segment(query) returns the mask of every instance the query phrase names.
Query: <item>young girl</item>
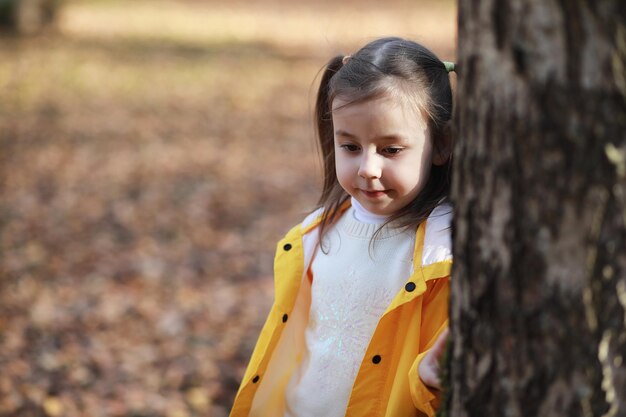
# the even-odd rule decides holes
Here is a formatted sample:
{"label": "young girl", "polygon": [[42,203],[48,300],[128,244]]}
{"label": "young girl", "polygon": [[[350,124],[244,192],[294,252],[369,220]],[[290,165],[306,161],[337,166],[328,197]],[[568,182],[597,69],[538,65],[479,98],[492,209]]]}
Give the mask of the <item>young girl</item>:
{"label": "young girl", "polygon": [[231,417],[433,416],[438,405],[438,359],[445,343],[443,333],[448,321],[448,282],[452,259],[449,227],[452,209],[446,201],[450,184],[451,142],[449,124],[453,107],[447,67],[431,51],[413,42],[397,38],[383,38],[367,45],[352,56],[337,56],[328,63],[318,92],[316,110],[318,136],[324,159],[325,175],[320,207],[279,241],[275,262],[275,301],[260,336],[231,411]]}

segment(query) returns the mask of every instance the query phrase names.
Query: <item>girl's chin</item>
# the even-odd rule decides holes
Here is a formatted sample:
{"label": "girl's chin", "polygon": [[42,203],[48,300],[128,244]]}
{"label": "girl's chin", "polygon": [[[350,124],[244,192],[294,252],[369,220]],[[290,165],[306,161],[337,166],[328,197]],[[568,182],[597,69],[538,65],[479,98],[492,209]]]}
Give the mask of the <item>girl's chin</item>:
{"label": "girl's chin", "polygon": [[372,214],[377,215],[384,216],[388,216],[392,215],[394,211],[390,209],[390,208],[387,204],[383,204],[383,202],[373,203],[370,199],[356,198],[359,202],[366,210]]}

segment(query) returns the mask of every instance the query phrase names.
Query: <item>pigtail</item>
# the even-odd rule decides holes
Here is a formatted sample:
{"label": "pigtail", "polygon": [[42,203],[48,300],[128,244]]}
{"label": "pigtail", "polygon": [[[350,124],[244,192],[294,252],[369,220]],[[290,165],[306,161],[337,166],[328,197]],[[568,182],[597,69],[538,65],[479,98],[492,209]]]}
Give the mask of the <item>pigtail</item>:
{"label": "pigtail", "polygon": [[329,61],[323,74],[318,91],[315,110],[316,128],[319,143],[323,158],[324,170],[324,179],[323,190],[318,204],[324,205],[336,183],[336,174],[334,160],[334,136],[331,109],[332,104],[329,95],[329,86],[331,78],[343,67],[343,56],[337,55]]}
{"label": "pigtail", "polygon": [[328,62],[321,79],[315,107],[316,130],[323,159],[324,173],[323,189],[318,204],[324,208],[321,221],[319,228],[320,232],[320,240],[324,236],[324,232],[327,226],[331,223],[338,213],[342,204],[347,200],[348,196],[345,192],[338,184],[336,176],[334,142],[334,129],[332,119],[332,98],[330,94],[330,82],[333,77],[344,65],[344,55],[337,55]]}

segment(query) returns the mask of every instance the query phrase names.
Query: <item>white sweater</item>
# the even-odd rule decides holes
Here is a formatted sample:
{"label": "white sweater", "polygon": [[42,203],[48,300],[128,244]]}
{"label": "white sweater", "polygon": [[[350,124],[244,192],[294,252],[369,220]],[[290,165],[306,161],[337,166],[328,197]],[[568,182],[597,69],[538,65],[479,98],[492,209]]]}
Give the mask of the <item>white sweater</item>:
{"label": "white sweater", "polygon": [[353,383],[370,340],[381,316],[411,274],[413,252],[415,241],[415,227],[407,230],[385,226],[372,243],[372,237],[386,219],[366,211],[354,198],[351,206],[328,231],[324,239],[323,251],[317,248],[311,264],[312,279],[310,315],[305,335],[306,354],[287,386],[285,417],[339,417],[344,415]]}

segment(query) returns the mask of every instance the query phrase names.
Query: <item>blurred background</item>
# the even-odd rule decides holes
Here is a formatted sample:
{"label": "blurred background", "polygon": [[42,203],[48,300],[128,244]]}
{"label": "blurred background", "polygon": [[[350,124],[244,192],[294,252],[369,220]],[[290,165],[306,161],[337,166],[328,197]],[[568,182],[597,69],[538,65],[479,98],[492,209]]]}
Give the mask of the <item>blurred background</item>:
{"label": "blurred background", "polygon": [[254,343],[272,301],[272,261],[276,241],[315,206],[321,181],[311,113],[320,69],[333,54],[351,52],[379,36],[398,35],[422,42],[444,59],[455,59],[456,7],[454,0],[322,1],[250,0],[223,1],[99,0],[0,0],[0,237],[0,416],[107,416],[226,417]]}

